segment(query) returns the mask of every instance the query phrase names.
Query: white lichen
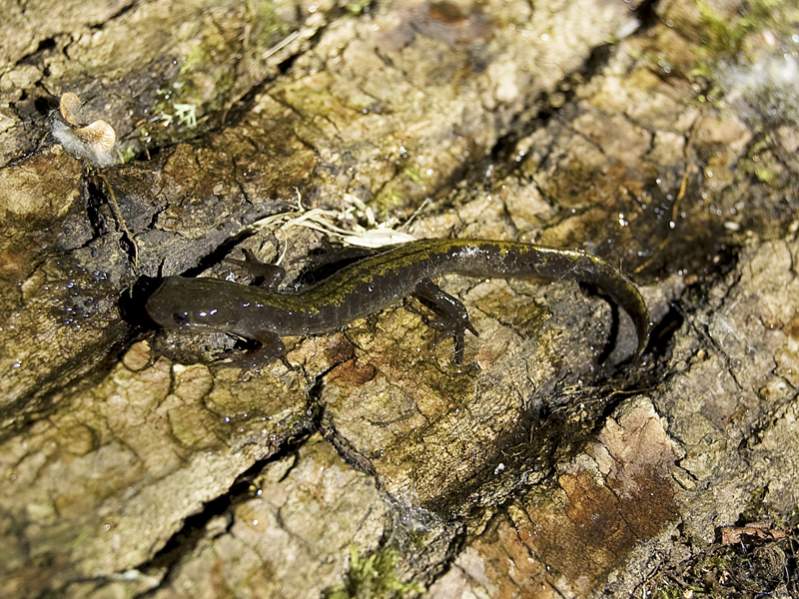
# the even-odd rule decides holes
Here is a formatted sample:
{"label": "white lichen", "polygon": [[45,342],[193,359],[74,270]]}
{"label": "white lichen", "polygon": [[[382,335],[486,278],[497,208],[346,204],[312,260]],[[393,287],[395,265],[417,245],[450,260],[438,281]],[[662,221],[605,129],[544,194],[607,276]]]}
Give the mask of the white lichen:
{"label": "white lichen", "polygon": [[174,113],[160,113],[157,118],[168,127],[176,123],[181,126],[191,129],[196,127],[197,123],[197,108],[195,105],[186,103],[173,103]]}
{"label": "white lichen", "polygon": [[792,123],[799,124],[799,60],[795,52],[782,51],[777,53],[762,55],[750,65],[734,65],[721,68],[720,83],[725,92],[725,101],[750,122],[760,121],[773,124]]}

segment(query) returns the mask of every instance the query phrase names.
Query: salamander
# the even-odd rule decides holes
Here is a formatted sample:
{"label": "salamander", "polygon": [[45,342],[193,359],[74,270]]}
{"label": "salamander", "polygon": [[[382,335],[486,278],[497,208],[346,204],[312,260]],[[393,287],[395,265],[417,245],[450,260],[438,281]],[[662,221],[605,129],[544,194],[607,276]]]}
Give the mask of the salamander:
{"label": "salamander", "polygon": [[223,332],[241,339],[260,342],[260,349],[250,352],[250,365],[279,358],[285,361],[281,336],[322,334],[342,328],[355,319],[375,313],[409,295],[415,296],[437,316],[430,324],[452,335],[454,342],[454,361],[461,362],[463,358],[465,330],[477,334],[462,303],[436,286],[431,279],[449,273],[482,278],[519,278],[538,277],[553,280],[572,280],[594,285],[630,316],[635,326],[638,356],[646,347],[650,329],[649,313],[645,302],[635,285],[623,274],[598,257],[578,250],[559,249],[521,242],[474,239],[426,239],[390,247],[348,265],[322,281],[293,291],[278,290],[284,272],[280,267],[259,262],[250,252],[245,251],[245,261],[238,261],[263,280],[259,287],[210,278],[166,277],[144,306],[150,318],[164,329]]}

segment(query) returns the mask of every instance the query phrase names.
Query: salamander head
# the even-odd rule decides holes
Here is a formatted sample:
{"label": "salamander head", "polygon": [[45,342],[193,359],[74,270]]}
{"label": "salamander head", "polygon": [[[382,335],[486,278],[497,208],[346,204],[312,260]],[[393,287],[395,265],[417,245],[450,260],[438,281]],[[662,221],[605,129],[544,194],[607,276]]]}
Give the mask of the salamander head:
{"label": "salamander head", "polygon": [[208,330],[226,330],[232,326],[229,310],[220,309],[218,294],[211,288],[215,281],[211,279],[191,279],[180,277],[167,277],[148,299],[145,306],[148,316],[157,324],[165,329]]}

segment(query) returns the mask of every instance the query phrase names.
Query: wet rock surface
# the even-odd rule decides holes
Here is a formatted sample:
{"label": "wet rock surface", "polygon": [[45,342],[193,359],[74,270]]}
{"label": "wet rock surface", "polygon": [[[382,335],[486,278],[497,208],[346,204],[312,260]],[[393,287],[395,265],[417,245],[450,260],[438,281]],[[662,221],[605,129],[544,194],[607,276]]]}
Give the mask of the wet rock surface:
{"label": "wet rock surface", "polygon": [[[666,574],[719,542],[718,529],[768,517],[793,535],[798,448],[795,434],[799,372],[796,100],[783,72],[762,78],[799,52],[786,27],[799,18],[791,4],[660,2],[284,2],[210,3],[194,1],[67,4],[55,11],[36,3],[14,4],[0,28],[0,408],[0,536],[0,587],[4,596],[387,596],[478,597],[618,596],[681,587]],[[654,336],[641,362],[629,362],[636,341],[632,324],[599,296],[572,283],[442,277],[439,284],[466,304],[480,337],[467,336],[464,365],[452,364],[452,341],[426,325],[425,309],[412,299],[326,336],[286,339],[288,362],[247,371],[223,360],[241,347],[225,335],[156,337],[141,308],[152,277],[182,273],[247,281],[230,258],[246,247],[266,259],[284,254],[291,282],[323,235],[308,226],[273,227],[275,214],[310,209],[345,226],[414,218],[404,231],[419,237],[452,236],[512,239],[590,250],[630,274],[640,286],[652,313]],[[114,166],[99,167],[77,158],[50,135],[65,91],[79,95],[83,122],[106,120],[116,131]],[[796,592],[794,553],[772,586],[755,591]]]}

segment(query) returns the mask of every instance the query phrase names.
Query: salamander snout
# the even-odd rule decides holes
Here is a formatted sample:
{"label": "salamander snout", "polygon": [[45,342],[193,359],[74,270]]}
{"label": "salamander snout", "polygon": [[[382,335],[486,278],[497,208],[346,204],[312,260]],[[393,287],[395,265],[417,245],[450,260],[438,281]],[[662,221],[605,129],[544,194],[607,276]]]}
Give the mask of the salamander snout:
{"label": "salamander snout", "polygon": [[186,325],[192,320],[181,295],[176,295],[177,287],[171,283],[170,279],[166,279],[161,284],[150,296],[146,301],[145,306],[145,310],[150,319],[156,324],[165,328],[177,328]]}

